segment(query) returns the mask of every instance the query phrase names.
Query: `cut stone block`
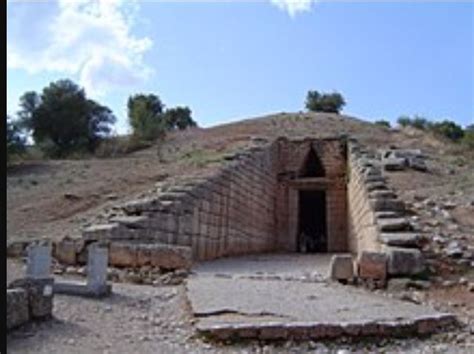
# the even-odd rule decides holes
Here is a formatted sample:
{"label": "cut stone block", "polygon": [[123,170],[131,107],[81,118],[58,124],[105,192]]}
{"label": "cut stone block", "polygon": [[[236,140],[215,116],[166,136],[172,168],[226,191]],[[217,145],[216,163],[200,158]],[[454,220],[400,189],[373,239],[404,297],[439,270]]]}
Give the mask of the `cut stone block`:
{"label": "cut stone block", "polygon": [[353,279],[354,275],[354,269],[353,260],[351,255],[335,255],[331,257],[330,268],[330,279],[335,280],[341,280],[348,281]]}
{"label": "cut stone block", "polygon": [[137,259],[138,253],[136,244],[129,242],[111,242],[109,248],[109,265],[120,267],[136,267],[138,263]]}
{"label": "cut stone block", "polygon": [[379,182],[375,182],[367,183],[366,186],[367,191],[372,192],[370,191],[383,190],[388,190],[388,188],[384,181],[380,182],[379,180]]}
{"label": "cut stone block", "polygon": [[377,221],[380,231],[384,232],[385,231],[391,232],[396,231],[408,231],[412,230],[412,227],[409,220],[405,218],[383,218]]}
{"label": "cut stone block", "polygon": [[110,255],[109,264],[114,266],[125,267],[133,267],[147,265],[169,269],[189,269],[192,263],[192,255],[190,247],[151,243],[117,242],[110,243]]}
{"label": "cut stone block", "polygon": [[21,326],[29,321],[28,296],[26,290],[21,288],[14,289],[7,289],[7,297],[6,302],[7,308],[6,321],[7,331],[17,327]]}
{"label": "cut stone block", "polygon": [[93,225],[84,229],[82,235],[83,239],[87,241],[98,241],[114,239],[119,239],[124,236],[122,231],[122,229],[118,223],[112,223],[108,224],[103,224]]}
{"label": "cut stone block", "polygon": [[30,244],[27,249],[28,254],[26,274],[28,278],[35,279],[49,278],[50,274],[51,266],[51,248],[49,244]]}
{"label": "cut stone block", "polygon": [[387,253],[388,257],[388,274],[393,276],[410,275],[416,275],[422,273],[425,269],[425,265],[423,256],[419,249],[403,248],[397,247],[385,246],[383,250]]}
{"label": "cut stone block", "polygon": [[395,218],[399,218],[404,213],[393,211],[383,211],[381,212],[377,212],[374,214],[377,219],[385,219],[390,218],[388,219]]}
{"label": "cut stone block", "polygon": [[77,246],[74,240],[68,239],[64,239],[56,243],[55,242],[54,253],[54,257],[61,263],[68,265],[75,265],[77,262]]}
{"label": "cut stone block", "polygon": [[376,252],[362,251],[358,259],[358,276],[363,279],[367,279],[384,280],[387,278],[387,255],[384,253]]}
{"label": "cut stone block", "polygon": [[399,233],[396,232],[392,233],[381,233],[379,236],[379,240],[383,243],[390,246],[411,247],[416,247],[420,239],[419,234],[413,233]]}
{"label": "cut stone block", "polygon": [[369,193],[369,197],[371,198],[378,199],[396,199],[397,195],[393,191],[389,190],[374,190]]}
{"label": "cut stone block", "polygon": [[140,229],[145,228],[148,226],[149,222],[149,218],[146,216],[119,216],[112,218],[110,221],[117,224],[122,225],[128,228],[136,229]]}
{"label": "cut stone block", "polygon": [[23,257],[27,255],[27,248],[30,243],[30,241],[24,240],[22,241],[8,241],[7,244],[7,257],[13,257],[11,258],[18,257]]}
{"label": "cut stone block", "polygon": [[53,293],[54,279],[52,278],[33,279],[29,278],[25,278],[23,279],[18,279],[12,282],[9,286],[9,288],[20,288],[24,289],[28,297],[29,311],[31,318],[36,319],[45,319],[51,317],[53,308]]}
{"label": "cut stone block", "polygon": [[89,248],[88,262],[87,267],[87,286],[90,290],[90,291],[98,296],[101,296],[106,294],[111,290],[107,283],[108,249],[97,245],[91,245]]}
{"label": "cut stone block", "polygon": [[376,200],[371,200],[372,207],[376,212],[381,211],[390,211],[401,212],[405,210],[405,206],[403,201],[396,199],[374,199]]}
{"label": "cut stone block", "polygon": [[389,171],[397,171],[404,170],[406,166],[406,160],[403,158],[387,158],[382,160],[382,164],[384,168],[384,170]]}

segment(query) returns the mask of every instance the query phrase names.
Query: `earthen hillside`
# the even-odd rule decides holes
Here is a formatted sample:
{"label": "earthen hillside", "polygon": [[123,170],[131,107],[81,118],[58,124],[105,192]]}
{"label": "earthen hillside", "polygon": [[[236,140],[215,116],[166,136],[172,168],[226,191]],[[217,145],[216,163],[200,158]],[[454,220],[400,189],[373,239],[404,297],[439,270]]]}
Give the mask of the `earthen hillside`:
{"label": "earthen hillside", "polygon": [[[473,163],[469,156],[458,155],[454,147],[422,132],[405,130],[401,131],[384,128],[365,121],[344,115],[305,113],[282,113],[251,119],[206,129],[195,129],[172,134],[161,144],[126,156],[98,159],[47,161],[29,161],[10,168],[7,174],[7,234],[9,240],[42,237],[58,239],[66,235],[76,235],[81,227],[89,224],[105,209],[135,196],[153,191],[158,182],[162,185],[189,175],[205,176],[217,168],[225,160],[226,155],[244,148],[264,144],[282,136],[290,138],[349,136],[356,138],[364,145],[374,148],[386,148],[392,145],[401,148],[418,148],[429,156],[429,173],[410,171],[392,174],[393,184],[413,197],[414,192],[449,197],[451,192],[458,192],[467,201],[471,200],[474,193]],[[470,211],[460,210],[457,214],[464,215]]]}

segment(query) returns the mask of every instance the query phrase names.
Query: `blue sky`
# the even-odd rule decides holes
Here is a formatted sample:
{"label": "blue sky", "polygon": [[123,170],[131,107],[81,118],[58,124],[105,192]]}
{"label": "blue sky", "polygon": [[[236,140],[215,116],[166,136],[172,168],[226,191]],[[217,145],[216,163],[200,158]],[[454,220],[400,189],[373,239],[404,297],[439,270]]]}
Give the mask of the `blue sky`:
{"label": "blue sky", "polygon": [[394,122],[400,114],[419,114],[435,119],[451,119],[463,125],[474,124],[474,3],[468,2],[332,2],[304,0],[265,0],[250,2],[134,2],[119,0],[82,0],[75,2],[60,0],[40,3],[7,1],[7,107],[10,114],[17,110],[18,97],[27,90],[40,90],[53,80],[68,77],[85,87],[90,96],[113,109],[118,118],[117,132],[126,132],[126,100],[130,94],[141,92],[158,94],[167,106],[188,105],[199,124],[205,126],[281,111],[289,112],[303,110],[306,92],[310,89],[341,92],[348,102],[343,112],[370,120],[385,118]]}

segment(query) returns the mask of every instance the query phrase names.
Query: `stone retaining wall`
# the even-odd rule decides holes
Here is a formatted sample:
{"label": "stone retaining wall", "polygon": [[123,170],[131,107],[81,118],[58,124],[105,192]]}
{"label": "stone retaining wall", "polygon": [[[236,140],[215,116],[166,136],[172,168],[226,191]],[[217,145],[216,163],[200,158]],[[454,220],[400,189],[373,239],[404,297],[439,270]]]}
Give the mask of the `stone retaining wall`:
{"label": "stone retaining wall", "polygon": [[[351,252],[357,255],[360,261],[361,257],[372,263],[375,259],[387,259],[385,270],[389,276],[408,276],[422,273],[425,269],[423,256],[418,248],[421,237],[419,233],[415,231],[407,216],[404,202],[399,199],[394,191],[390,189],[383,174],[380,161],[375,155],[365,150],[355,141],[351,141],[348,146],[350,172],[348,184],[349,222],[349,242]],[[360,256],[365,252],[385,254],[385,258],[372,255],[370,257]],[[367,265],[367,267],[374,268],[375,264]],[[369,268],[367,273],[372,273]]]}

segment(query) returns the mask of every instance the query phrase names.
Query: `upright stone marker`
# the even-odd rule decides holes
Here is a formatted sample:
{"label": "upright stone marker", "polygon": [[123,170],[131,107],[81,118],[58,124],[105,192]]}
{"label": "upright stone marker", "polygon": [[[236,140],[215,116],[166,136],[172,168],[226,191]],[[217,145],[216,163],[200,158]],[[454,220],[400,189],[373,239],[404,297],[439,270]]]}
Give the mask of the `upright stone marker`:
{"label": "upright stone marker", "polygon": [[108,248],[95,245],[91,245],[89,248],[87,270],[87,288],[93,293],[99,296],[104,295],[110,292],[110,287],[107,283]]}
{"label": "upright stone marker", "polygon": [[28,247],[28,254],[27,267],[26,274],[27,278],[36,279],[42,279],[50,277],[51,262],[51,248],[49,244],[34,244]]}

